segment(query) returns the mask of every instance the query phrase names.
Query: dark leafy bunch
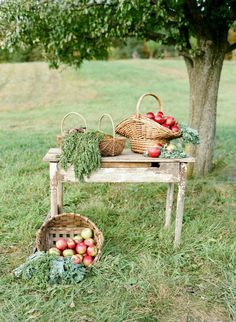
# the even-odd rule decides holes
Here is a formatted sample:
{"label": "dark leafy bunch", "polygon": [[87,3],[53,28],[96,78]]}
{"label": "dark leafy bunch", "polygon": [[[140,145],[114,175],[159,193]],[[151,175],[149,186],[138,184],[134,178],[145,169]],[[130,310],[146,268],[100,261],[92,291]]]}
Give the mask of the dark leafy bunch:
{"label": "dark leafy bunch", "polygon": [[44,252],[37,252],[32,255],[20,266],[14,270],[14,276],[20,278],[24,280],[30,280],[32,283],[42,287],[47,287],[48,284],[76,284],[82,281],[85,276],[85,269],[83,265],[74,264],[70,257],[66,258],[56,257]]}
{"label": "dark leafy bunch", "polygon": [[75,175],[80,181],[84,181],[84,176],[88,176],[94,171],[100,167],[101,161],[101,155],[99,147],[99,142],[103,139],[104,135],[102,132],[96,131],[87,131],[89,132],[82,133],[78,132],[67,134],[63,140],[61,157],[60,158],[60,164],[66,171],[70,165],[74,166]]}

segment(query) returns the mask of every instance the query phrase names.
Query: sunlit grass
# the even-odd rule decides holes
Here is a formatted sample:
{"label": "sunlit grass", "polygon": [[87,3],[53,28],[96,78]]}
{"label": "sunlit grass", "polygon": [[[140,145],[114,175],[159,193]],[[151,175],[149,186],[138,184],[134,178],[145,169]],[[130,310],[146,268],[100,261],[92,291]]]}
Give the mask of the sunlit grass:
{"label": "sunlit grass", "polygon": [[[137,101],[141,94],[148,91],[160,95],[164,105],[164,111],[182,121],[188,121],[188,79],[183,61],[131,60],[133,61],[93,62],[84,64],[80,70],[50,71],[44,63],[0,65],[0,176],[1,180],[0,191],[0,321],[78,321],[82,322],[157,321],[232,321],[236,319],[235,251],[236,247],[235,219],[236,207],[235,125],[236,121],[235,105],[236,95],[235,88],[236,62],[226,62],[223,70],[219,96],[214,171],[208,177],[189,180],[187,187],[181,248],[173,250],[174,221],[168,231],[163,228],[164,220],[166,186],[162,184],[87,184],[76,185],[64,184],[64,210],[84,214],[94,221],[103,232],[105,243],[101,260],[78,286],[51,286],[47,288],[16,280],[11,275],[12,270],[21,264],[32,251],[36,232],[42,223],[49,209],[49,188],[48,165],[41,160],[49,148],[55,146],[56,135],[60,133],[60,121],[67,112],[76,111],[86,117],[89,128],[96,129],[101,113],[109,112],[116,123],[134,112]],[[143,102],[142,111],[156,108],[154,100],[148,98]],[[112,131],[108,121],[104,125],[105,131]],[[79,121],[72,118],[67,120],[68,124]]]}

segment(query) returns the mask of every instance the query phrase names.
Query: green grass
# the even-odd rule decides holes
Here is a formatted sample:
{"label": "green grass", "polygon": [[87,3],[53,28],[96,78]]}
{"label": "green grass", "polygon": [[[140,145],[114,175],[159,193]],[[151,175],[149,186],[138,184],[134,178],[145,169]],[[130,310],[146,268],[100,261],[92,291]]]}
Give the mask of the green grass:
{"label": "green grass", "polygon": [[[12,270],[21,264],[32,251],[36,232],[42,223],[49,209],[49,188],[48,165],[41,161],[48,149],[55,146],[56,135],[60,133],[60,121],[67,112],[76,111],[84,115],[90,128],[96,130],[100,114],[110,112],[116,123],[135,112],[135,105],[140,95],[149,90],[161,96],[166,114],[171,114],[184,123],[188,121],[188,80],[184,63],[180,60],[167,61],[147,60],[132,60],[128,61],[96,62],[85,63],[80,70],[64,69],[57,71],[48,70],[47,65],[42,63],[0,65],[0,197],[0,321],[15,322],[21,321],[84,322],[107,322],[197,321],[236,321],[236,273],[235,256],[236,242],[235,223],[236,203],[235,128],[236,120],[235,105],[236,95],[235,90],[236,62],[226,62],[223,69],[219,95],[214,164],[214,170],[208,177],[189,180],[187,187],[181,248],[173,250],[174,222],[168,231],[163,230],[165,205],[166,186],[150,184],[87,184],[75,185],[65,184],[64,210],[84,214],[94,221],[104,233],[105,243],[101,260],[78,286],[44,286],[16,280],[12,276]],[[142,104],[143,111],[155,109],[155,101],[148,97]],[[66,120],[65,126],[71,126],[79,121],[72,118]],[[111,131],[111,126],[108,121],[103,123],[104,130]]]}

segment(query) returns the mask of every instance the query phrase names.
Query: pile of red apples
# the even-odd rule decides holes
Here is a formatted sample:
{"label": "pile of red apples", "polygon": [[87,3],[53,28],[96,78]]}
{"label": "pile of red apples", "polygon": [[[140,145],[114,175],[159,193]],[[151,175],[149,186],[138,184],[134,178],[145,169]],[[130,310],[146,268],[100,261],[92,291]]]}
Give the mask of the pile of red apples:
{"label": "pile of red apples", "polygon": [[77,235],[72,238],[64,239],[66,238],[59,238],[56,242],[55,247],[49,248],[48,253],[52,255],[56,255],[66,257],[71,257],[73,263],[78,264],[82,264],[86,267],[91,266],[98,251],[95,241],[93,237],[93,233],[92,229],[88,228],[84,228],[81,233]]}
{"label": "pile of red apples", "polygon": [[169,129],[174,132],[177,133],[180,131],[178,124],[174,117],[170,116],[165,116],[162,111],[158,111],[155,115],[153,112],[147,112],[144,116],[152,120],[157,123],[158,123],[162,126]]}

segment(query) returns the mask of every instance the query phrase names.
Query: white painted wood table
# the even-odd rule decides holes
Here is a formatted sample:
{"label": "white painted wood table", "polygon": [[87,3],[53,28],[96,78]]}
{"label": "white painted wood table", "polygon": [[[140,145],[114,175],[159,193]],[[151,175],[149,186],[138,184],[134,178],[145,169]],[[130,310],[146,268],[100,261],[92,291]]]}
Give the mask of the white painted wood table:
{"label": "white painted wood table", "polygon": [[[112,157],[103,157],[102,159],[101,168],[92,173],[91,176],[85,178],[85,182],[114,183],[119,183],[124,182],[129,183],[160,182],[168,184],[166,203],[165,224],[166,229],[170,226],[174,194],[174,184],[177,183],[178,188],[175,227],[175,231],[174,246],[176,247],[180,244],[183,216],[185,191],[187,178],[187,165],[194,162],[196,160],[191,157],[180,159],[173,159],[151,158],[125,150],[120,156]],[[55,216],[62,212],[63,200],[63,193],[62,182],[75,182],[79,181],[75,177],[73,167],[71,167],[66,171],[59,166],[60,152],[60,148],[51,148],[42,160],[49,163],[50,171],[51,210],[50,211],[50,216]]]}

